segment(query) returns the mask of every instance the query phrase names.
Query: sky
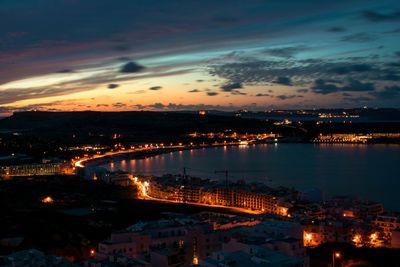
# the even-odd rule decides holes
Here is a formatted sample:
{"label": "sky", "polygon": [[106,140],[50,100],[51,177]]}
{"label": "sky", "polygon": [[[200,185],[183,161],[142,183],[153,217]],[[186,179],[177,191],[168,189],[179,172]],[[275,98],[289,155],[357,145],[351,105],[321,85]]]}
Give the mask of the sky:
{"label": "sky", "polygon": [[303,1],[293,0],[268,1],[264,0],[65,0],[0,0],[0,114],[8,114],[15,111],[28,110],[71,111],[82,110],[119,111],[130,110],[189,110],[208,109],[233,110],[245,108],[250,110],[372,107],[400,107],[400,0],[338,0],[334,1],[312,0]]}

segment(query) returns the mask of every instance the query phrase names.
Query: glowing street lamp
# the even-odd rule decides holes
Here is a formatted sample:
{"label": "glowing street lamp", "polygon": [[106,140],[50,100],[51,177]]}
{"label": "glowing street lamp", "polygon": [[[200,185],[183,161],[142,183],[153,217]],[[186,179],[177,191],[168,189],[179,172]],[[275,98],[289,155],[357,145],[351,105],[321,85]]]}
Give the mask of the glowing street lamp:
{"label": "glowing street lamp", "polygon": [[333,252],[332,257],[332,266],[335,267],[335,259],[340,259],[341,257],[341,256],[340,252]]}

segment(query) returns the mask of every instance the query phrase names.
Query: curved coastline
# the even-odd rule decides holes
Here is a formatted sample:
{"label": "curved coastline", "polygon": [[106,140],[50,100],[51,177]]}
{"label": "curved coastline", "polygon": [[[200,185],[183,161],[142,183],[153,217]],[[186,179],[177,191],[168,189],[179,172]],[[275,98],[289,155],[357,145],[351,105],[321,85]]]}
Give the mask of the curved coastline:
{"label": "curved coastline", "polygon": [[[153,148],[146,150],[121,152],[117,154],[113,155],[106,155],[102,157],[95,158],[91,158],[86,160],[81,161],[83,167],[95,167],[99,165],[103,165],[113,161],[116,161],[124,159],[143,159],[153,157],[159,155],[176,152],[189,150],[200,149],[207,149],[217,147],[222,147],[226,146],[227,147],[244,145],[239,143],[228,143],[226,144],[218,144],[191,146],[183,146],[169,147]],[[255,143],[251,145],[262,144],[260,143]]]}

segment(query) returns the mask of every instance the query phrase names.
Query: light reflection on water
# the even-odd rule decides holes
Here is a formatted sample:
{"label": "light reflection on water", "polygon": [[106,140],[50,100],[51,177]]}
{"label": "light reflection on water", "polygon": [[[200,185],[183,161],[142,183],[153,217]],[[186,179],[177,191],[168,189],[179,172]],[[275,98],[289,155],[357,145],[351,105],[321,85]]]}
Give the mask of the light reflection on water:
{"label": "light reflection on water", "polygon": [[267,145],[205,148],[194,150],[188,150],[160,155],[150,158],[134,160],[129,160],[129,164],[123,163],[123,161],[111,163],[105,166],[110,170],[114,171],[119,169],[140,174],[151,174],[160,175],[166,173],[182,173],[185,166],[188,174],[201,177],[215,179],[223,179],[223,174],[215,174],[214,170],[230,170],[229,178],[232,180],[243,179],[250,181],[262,181],[273,186],[281,185],[299,188],[307,188],[316,187],[330,194],[349,194],[378,201],[383,201],[387,207],[400,210],[400,195],[397,191],[400,187],[400,181],[398,177],[398,167],[400,163],[400,145],[368,145],[346,144],[265,144]]}

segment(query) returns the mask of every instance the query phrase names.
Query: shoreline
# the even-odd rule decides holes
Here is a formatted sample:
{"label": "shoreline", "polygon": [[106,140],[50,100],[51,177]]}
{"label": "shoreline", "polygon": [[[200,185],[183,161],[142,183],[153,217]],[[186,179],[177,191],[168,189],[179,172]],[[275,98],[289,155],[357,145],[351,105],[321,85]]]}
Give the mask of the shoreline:
{"label": "shoreline", "polygon": [[379,145],[388,146],[400,146],[400,143],[360,143],[354,142],[352,143],[348,142],[346,143],[328,142],[267,142],[253,142],[255,143],[245,144],[233,143],[210,145],[192,146],[186,147],[182,146],[170,148],[169,147],[163,148],[153,148],[146,151],[141,150],[139,151],[135,151],[119,152],[114,155],[107,155],[97,158],[90,159],[84,160],[84,167],[93,167],[109,163],[115,161],[126,159],[134,160],[145,159],[164,154],[190,150],[206,149],[222,147],[250,146],[253,145],[291,144],[298,144],[324,146],[345,146],[349,145],[354,146],[375,146]]}

